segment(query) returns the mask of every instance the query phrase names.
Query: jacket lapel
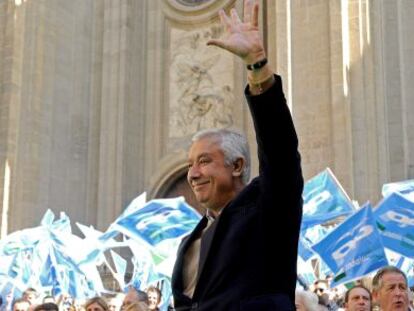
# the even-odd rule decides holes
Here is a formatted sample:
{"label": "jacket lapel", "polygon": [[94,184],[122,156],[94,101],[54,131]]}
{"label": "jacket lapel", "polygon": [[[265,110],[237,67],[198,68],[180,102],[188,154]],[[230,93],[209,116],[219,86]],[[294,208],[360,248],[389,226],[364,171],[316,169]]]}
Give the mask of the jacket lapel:
{"label": "jacket lapel", "polygon": [[177,256],[173,271],[172,278],[174,284],[173,288],[179,288],[181,293],[183,289],[183,275],[182,275],[184,259],[185,254],[189,247],[193,242],[200,234],[207,224],[207,218],[204,216],[197,225],[192,232],[188,236],[184,238],[177,252]]}
{"label": "jacket lapel", "polygon": [[220,220],[219,216],[210,226],[204,233],[201,239],[200,254],[199,264],[198,268],[197,283],[203,270],[209,253],[217,226]]}

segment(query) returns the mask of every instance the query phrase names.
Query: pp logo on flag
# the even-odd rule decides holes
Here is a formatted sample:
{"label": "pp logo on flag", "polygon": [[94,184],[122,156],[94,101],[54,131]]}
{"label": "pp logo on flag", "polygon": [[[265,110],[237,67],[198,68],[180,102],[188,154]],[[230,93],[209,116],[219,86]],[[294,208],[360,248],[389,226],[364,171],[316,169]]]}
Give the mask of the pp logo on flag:
{"label": "pp logo on flag", "polygon": [[[333,251],[332,256],[340,265],[344,259],[351,251],[356,249],[358,245],[358,242],[368,236],[372,233],[374,229],[371,225],[363,225],[356,229],[357,230],[356,235],[355,237],[343,245],[338,249],[334,252]],[[352,235],[352,233],[346,233],[340,240],[344,239],[348,236]]]}
{"label": "pp logo on flag", "polygon": [[[414,226],[414,218],[412,218],[408,217],[408,215],[396,212],[397,211],[390,210],[380,216],[380,218],[384,221],[389,222],[387,221],[392,221],[397,223],[399,227],[404,228],[408,226]],[[405,212],[414,214],[414,212],[407,209]]]}
{"label": "pp logo on flag", "polygon": [[332,195],[326,190],[325,190],[320,193],[304,204],[303,209],[304,207],[304,212],[305,214],[309,214],[311,215],[316,213],[319,206],[325,202],[326,202],[332,198]]}

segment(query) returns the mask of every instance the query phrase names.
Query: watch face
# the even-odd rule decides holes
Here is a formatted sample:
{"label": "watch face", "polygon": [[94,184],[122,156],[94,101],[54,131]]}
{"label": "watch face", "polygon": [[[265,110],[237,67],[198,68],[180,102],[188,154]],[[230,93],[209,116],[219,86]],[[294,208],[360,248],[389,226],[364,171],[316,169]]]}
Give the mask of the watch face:
{"label": "watch face", "polygon": [[180,4],[188,6],[195,6],[208,2],[213,1],[211,0],[176,0],[176,2],[178,2]]}

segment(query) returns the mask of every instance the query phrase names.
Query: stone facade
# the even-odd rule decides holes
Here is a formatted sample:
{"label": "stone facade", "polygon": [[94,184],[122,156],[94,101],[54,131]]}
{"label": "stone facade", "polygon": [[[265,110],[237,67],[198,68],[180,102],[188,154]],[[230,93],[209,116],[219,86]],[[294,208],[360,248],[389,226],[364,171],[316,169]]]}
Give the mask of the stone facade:
{"label": "stone facade", "polygon": [[[221,35],[216,13],[219,8],[242,10],[242,0],[107,0],[103,1],[83,0],[8,0],[0,2],[0,177],[1,229],[3,233],[37,225],[48,207],[55,212],[65,211],[71,219],[104,230],[134,197],[147,190],[149,198],[172,195],[186,190],[174,185],[181,181],[186,168],[186,150],[191,136],[196,130],[210,126],[242,128],[253,143],[254,134],[243,96],[245,77],[241,62],[216,48],[204,46],[208,38]],[[261,21],[270,63],[283,76],[285,92],[298,129],[305,179],[309,178],[329,166],[352,198],[362,203],[367,200],[377,203],[382,183],[414,178],[414,89],[410,83],[414,78],[414,2],[410,0],[310,0],[278,1],[262,1]],[[252,168],[257,172],[256,160]]]}

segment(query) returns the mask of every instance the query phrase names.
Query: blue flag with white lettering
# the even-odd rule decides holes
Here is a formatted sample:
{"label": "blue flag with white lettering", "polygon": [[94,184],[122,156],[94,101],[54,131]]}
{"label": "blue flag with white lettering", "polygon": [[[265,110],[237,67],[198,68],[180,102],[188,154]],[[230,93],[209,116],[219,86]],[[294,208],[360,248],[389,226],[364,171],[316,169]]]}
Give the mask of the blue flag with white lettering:
{"label": "blue flag with white lettering", "polygon": [[398,192],[409,200],[413,202],[414,202],[414,179],[410,180],[408,180],[404,181],[384,184],[382,188],[382,193],[383,197],[387,197],[393,193]]}
{"label": "blue flag with white lettering", "polygon": [[300,235],[298,247],[298,254],[305,262],[311,258],[315,255],[312,246],[322,239],[332,229],[328,230],[328,229],[320,225],[316,225],[311,227],[304,230],[301,230]]}
{"label": "blue flag with white lettering", "polygon": [[148,202],[140,208],[122,218],[118,219],[115,223],[111,225],[109,231],[116,230],[130,237],[141,239],[154,246],[165,239],[176,238],[180,237],[191,232],[198,223],[201,217],[198,212],[187,204],[183,197],[168,199],[155,199]]}
{"label": "blue flag with white lettering", "polygon": [[303,208],[302,229],[318,224],[321,224],[338,217],[352,214],[354,210],[352,203],[343,189],[329,168],[328,168],[305,183],[303,194]]}
{"label": "blue flag with white lettering", "polygon": [[378,232],[374,221],[370,203],[366,205],[349,217],[318,243],[312,247],[318,253],[334,274],[334,278],[332,284],[333,287],[345,282],[352,281],[378,269],[388,264],[380,236]]}
{"label": "blue flag with white lettering", "polygon": [[383,240],[384,246],[398,253],[408,257],[414,257],[414,203],[398,193],[393,193],[382,200],[374,211],[374,214],[377,224],[379,230]]}

